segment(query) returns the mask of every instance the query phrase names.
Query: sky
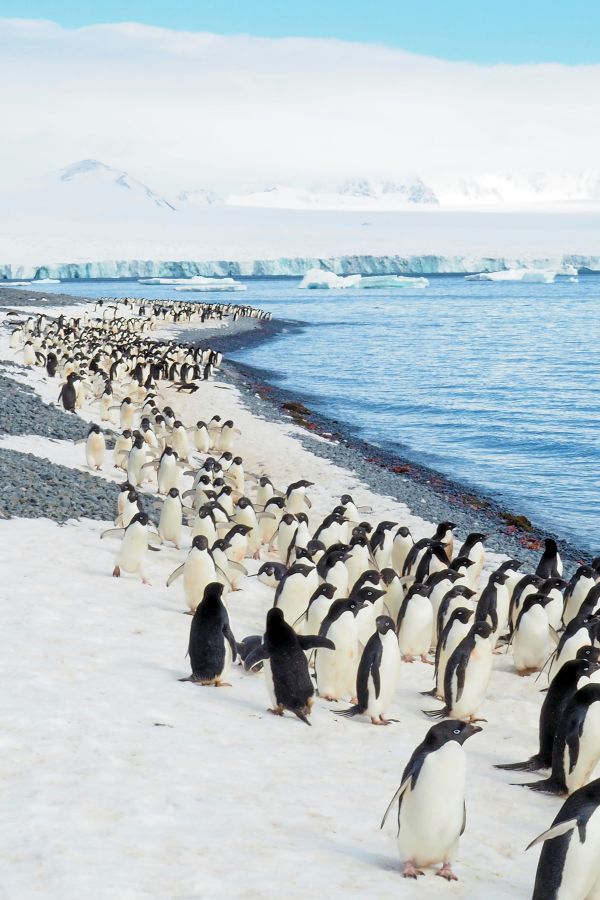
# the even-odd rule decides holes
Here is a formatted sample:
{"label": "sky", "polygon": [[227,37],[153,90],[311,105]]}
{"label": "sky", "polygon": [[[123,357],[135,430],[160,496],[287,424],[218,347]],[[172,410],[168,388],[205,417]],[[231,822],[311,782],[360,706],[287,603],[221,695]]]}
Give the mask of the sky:
{"label": "sky", "polygon": [[[472,22],[458,11],[468,4],[452,1],[439,6],[453,11],[451,32],[437,24],[427,45],[417,49],[417,17],[407,18],[410,28],[400,29],[399,11],[410,9],[408,4],[368,3],[369,19],[362,23],[357,11],[368,6],[347,0],[338,24],[331,19],[335,2],[324,4],[329,18],[311,16],[310,2],[304,3],[301,23],[282,2],[277,27],[265,11],[269,4],[194,3],[194,21],[183,14],[183,4],[145,4],[145,18],[163,20],[167,8],[170,28],[141,24],[82,24],[84,14],[73,4],[51,3],[57,22],[23,18],[27,14],[45,15],[44,3],[19,2],[19,20],[0,20],[0,82],[11,89],[0,92],[0,117],[4,134],[0,146],[0,184],[53,171],[81,159],[96,158],[139,179],[167,195],[190,189],[249,190],[279,183],[307,186],[353,178],[397,179],[410,175],[447,174],[455,177],[490,172],[578,172],[599,167],[600,135],[595,114],[600,90],[600,63],[572,65],[551,62],[493,64],[437,58],[433,37],[439,42],[439,53],[459,52],[453,34],[474,51],[486,31],[494,35],[493,19]],[[543,46],[525,26],[526,14],[513,15],[513,37],[504,44],[515,52],[522,30],[540,55]],[[387,30],[388,44],[366,42],[384,38],[384,20],[373,13],[384,8],[397,27]],[[306,33],[313,32],[336,37],[278,37],[302,25]],[[271,29],[274,36],[263,37],[236,33],[253,24],[256,31]],[[563,12],[563,42],[575,18]],[[234,35],[192,30],[196,27],[226,30],[228,22]],[[104,3],[101,17],[113,19],[111,4]],[[505,18],[516,6],[506,2],[502,7]],[[137,10],[125,4],[120,18]],[[529,13],[536,4],[521,4]],[[2,0],[2,13],[11,4]]]}
{"label": "sky", "polygon": [[183,0],[106,0],[94,4],[68,0],[2,0],[0,11],[4,18],[50,19],[68,27],[120,22],[136,22],[179,30],[206,31],[227,35],[246,34],[267,37],[293,36],[335,38],[348,41],[381,43],[417,54],[486,64],[504,63],[559,62],[573,65],[600,62],[600,3],[595,0],[506,0],[500,3],[487,0],[302,0],[296,3],[285,0]]}

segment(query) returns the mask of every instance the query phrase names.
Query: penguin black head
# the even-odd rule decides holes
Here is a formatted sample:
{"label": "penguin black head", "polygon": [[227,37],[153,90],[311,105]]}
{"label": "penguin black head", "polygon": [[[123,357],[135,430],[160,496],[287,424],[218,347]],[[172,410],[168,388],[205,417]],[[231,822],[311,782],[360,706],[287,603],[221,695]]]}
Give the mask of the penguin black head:
{"label": "penguin black head", "polygon": [[208,549],[208,541],[205,535],[196,535],[193,539],[192,544],[192,548],[194,548],[202,551]]}
{"label": "penguin black head", "polygon": [[489,638],[492,632],[492,626],[486,621],[481,620],[474,623],[471,630],[471,634],[475,637],[480,637],[484,639]]}
{"label": "penguin black head", "polygon": [[462,568],[470,568],[475,563],[469,559],[465,556],[461,556],[455,558],[450,564],[449,568],[455,571],[457,571]]}
{"label": "penguin black head", "polygon": [[510,559],[505,561],[497,568],[496,572],[506,572],[515,571],[519,569],[522,564],[522,562],[515,559]]}
{"label": "penguin black head", "polygon": [[395,534],[405,538],[411,535],[411,533],[408,527],[404,526],[400,526]]}
{"label": "penguin black head", "polygon": [[[224,460],[230,463],[233,459],[233,455],[230,451],[226,451],[221,454],[220,459],[220,460]],[[241,459],[240,457],[240,461],[241,463]]]}
{"label": "penguin black head", "polygon": [[397,526],[398,523],[390,521],[383,521],[378,524],[376,530],[380,532],[389,530]]}
{"label": "penguin black head", "polygon": [[429,747],[434,748],[442,746],[450,741],[454,741],[462,745],[468,738],[482,731],[482,727],[454,719],[450,719],[432,726],[426,736],[424,743]]}
{"label": "penguin black head", "polygon": [[252,531],[252,527],[240,524],[235,524],[228,533],[231,536],[238,534],[244,536],[248,535]]}
{"label": "penguin black head", "polygon": [[141,449],[144,445],[144,438],[142,434],[136,431],[133,441],[133,446],[137,449]]}
{"label": "penguin black head", "polygon": [[175,420],[173,424],[173,428],[183,428],[183,423],[179,420]]}
{"label": "penguin black head", "polygon": [[352,589],[352,594],[356,594],[359,590],[367,584],[375,586],[381,582],[381,573],[375,570],[366,570],[358,577]]}
{"label": "penguin black head", "polygon": [[380,597],[384,596],[385,592],[381,590],[367,586],[363,586],[350,598],[350,602],[358,598],[360,605],[356,610],[355,614],[368,603],[374,604]]}
{"label": "penguin black head", "polygon": [[467,624],[470,620],[474,614],[473,610],[468,609],[465,607],[458,607],[453,613],[451,619],[457,620],[463,624]]}
{"label": "penguin black head", "polygon": [[376,628],[379,633],[383,635],[387,634],[390,630],[395,632],[395,625],[393,621],[389,616],[381,615],[376,618],[375,622]]}
{"label": "penguin black head", "polygon": [[347,506],[349,504],[353,504],[354,502],[352,497],[348,494],[345,494],[340,497],[340,502],[343,506]]}
{"label": "penguin black head", "polygon": [[175,498],[179,496],[179,491],[176,487],[172,487],[168,492],[168,496]]}
{"label": "penguin black head", "polygon": [[147,514],[143,512],[139,512],[132,518],[128,526],[128,528],[135,523],[138,523],[143,526],[147,526],[149,522]]}
{"label": "penguin black head", "polygon": [[196,424],[196,428],[198,429],[202,429],[202,428],[206,429],[207,427],[206,423],[204,421],[200,420],[198,420]]}
{"label": "penguin black head", "polygon": [[588,662],[594,669],[597,668],[600,661],[600,649],[589,645],[587,645],[582,647],[577,651],[576,660],[580,660]]}
{"label": "penguin black head", "polygon": [[438,524],[434,537],[442,538],[449,531],[453,531],[453,529],[457,527],[456,523],[453,523],[449,521],[443,521]]}
{"label": "penguin black head", "polygon": [[313,595],[313,599],[322,596],[326,598],[331,600],[334,596],[337,589],[336,586],[331,584],[327,582],[323,582],[316,590]]}
{"label": "penguin black head", "polygon": [[102,432],[101,431],[100,427],[96,424],[92,424],[88,432],[88,436],[93,433],[95,434],[99,434]]}
{"label": "penguin black head", "polygon": [[119,491],[122,493],[127,491],[128,492],[133,489],[133,485],[131,485],[127,480],[119,485]]}
{"label": "penguin black head", "polygon": [[239,509],[253,508],[253,505],[249,498],[243,496],[238,500],[237,507]]}
{"label": "penguin black head", "polygon": [[233,420],[229,419],[224,422],[222,427],[226,427],[233,428],[234,424]]}
{"label": "penguin black head", "polygon": [[176,452],[171,446],[167,444],[164,449],[163,454],[169,456],[173,456],[177,458],[178,454]]}
{"label": "penguin black head", "polygon": [[305,524],[308,525],[308,517],[306,513],[301,512],[296,514],[296,517],[297,521]]}
{"label": "penguin black head", "polygon": [[393,581],[399,577],[395,570],[391,568],[383,568],[380,573],[381,579],[388,588],[393,582]]}
{"label": "penguin black head", "polygon": [[352,532],[359,530],[366,534],[370,534],[373,530],[373,526],[367,522],[360,522],[358,526]]}
{"label": "penguin black head", "polygon": [[540,592],[544,594],[549,592],[553,590],[558,590],[562,592],[568,583],[561,578],[557,577],[553,577],[544,581],[540,588]]}
{"label": "penguin black head", "polygon": [[288,526],[291,525],[295,520],[296,522],[296,518],[293,514],[287,513],[282,516],[281,521],[283,523]]}
{"label": "penguin black head", "polygon": [[558,547],[556,541],[552,538],[547,538],[544,540],[545,550],[545,554],[552,555],[556,554],[558,551]]}
{"label": "penguin black head", "polygon": [[202,608],[203,617],[214,609],[221,606],[222,600],[221,600],[224,587],[223,583],[215,582],[211,582],[205,588],[202,601],[198,606],[197,611]]}

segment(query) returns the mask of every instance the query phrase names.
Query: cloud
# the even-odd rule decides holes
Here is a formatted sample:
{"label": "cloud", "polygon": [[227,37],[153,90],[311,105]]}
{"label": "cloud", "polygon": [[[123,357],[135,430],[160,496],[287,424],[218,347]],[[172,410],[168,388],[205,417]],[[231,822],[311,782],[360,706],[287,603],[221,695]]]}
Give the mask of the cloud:
{"label": "cloud", "polygon": [[103,25],[71,30],[43,20],[0,20],[0,118],[4,133],[0,146],[0,176],[4,181],[60,167],[76,159],[93,157],[127,170],[163,192],[199,186],[244,189],[282,180],[302,184],[317,180],[362,176],[391,177],[412,173],[467,173],[487,171],[575,171],[598,166],[600,135],[594,115],[600,84],[600,65],[571,67],[556,64],[488,67],[426,58],[379,46],[320,39],[269,39],[172,31],[135,24]]}

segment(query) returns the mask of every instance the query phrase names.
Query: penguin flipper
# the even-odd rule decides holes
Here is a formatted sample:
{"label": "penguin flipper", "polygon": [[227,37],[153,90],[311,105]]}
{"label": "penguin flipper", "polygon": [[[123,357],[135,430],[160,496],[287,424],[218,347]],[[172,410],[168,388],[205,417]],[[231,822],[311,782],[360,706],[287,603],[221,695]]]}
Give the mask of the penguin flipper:
{"label": "penguin flipper", "polygon": [[330,639],[315,635],[298,635],[298,642],[303,650],[320,649],[330,649],[335,650],[335,644]]}
{"label": "penguin flipper", "polygon": [[229,566],[234,570],[239,572],[245,576],[248,576],[248,572],[245,566],[237,562],[229,560]]}
{"label": "penguin flipper", "polygon": [[333,709],[331,711],[335,714],[344,717],[352,717],[363,714],[367,708],[362,707],[361,704],[355,704],[349,708],[341,711]]}
{"label": "penguin flipper", "polygon": [[170,587],[173,582],[183,574],[185,564],[182,564],[174,570],[168,578],[166,583],[166,587]]}
{"label": "penguin flipper", "polygon": [[422,710],[423,713],[430,718],[437,718],[441,719],[448,716],[449,712],[447,707],[445,706],[438,710]]}
{"label": "penguin flipper", "polygon": [[463,692],[465,681],[466,676],[467,660],[465,659],[460,661],[456,668],[457,688],[456,698],[456,702],[460,701]]}
{"label": "penguin flipper", "polygon": [[389,814],[395,802],[400,799],[410,784],[412,777],[412,771],[411,771],[394,794],[384,814],[379,828],[382,829]]}
{"label": "penguin flipper", "polygon": [[126,529],[122,528],[112,528],[108,529],[101,533],[100,539],[104,539],[108,537],[123,537]]}
{"label": "penguin flipper", "polygon": [[554,825],[549,829],[539,835],[525,848],[525,852],[537,844],[566,834],[574,829],[578,824],[578,820],[575,818]]}
{"label": "penguin flipper", "polygon": [[237,657],[237,644],[228,622],[226,622],[223,628],[223,634],[225,638],[229,643],[231,648],[232,656],[232,662],[235,662]]}
{"label": "penguin flipper", "polygon": [[249,671],[259,662],[269,658],[269,652],[263,643],[252,650],[246,657],[244,661],[244,670]]}

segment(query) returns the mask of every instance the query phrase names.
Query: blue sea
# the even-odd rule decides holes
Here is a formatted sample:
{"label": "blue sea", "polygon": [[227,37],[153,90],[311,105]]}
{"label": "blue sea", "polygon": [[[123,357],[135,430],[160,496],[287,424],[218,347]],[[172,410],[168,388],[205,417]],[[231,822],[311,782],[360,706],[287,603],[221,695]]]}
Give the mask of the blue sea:
{"label": "blue sea", "polygon": [[[197,298],[247,303],[272,311],[273,317],[305,322],[305,328],[286,330],[269,341],[232,355],[240,361],[269,370],[267,380],[294,393],[316,411],[344,423],[361,438],[426,465],[502,500],[507,508],[595,553],[600,551],[600,276],[588,275],[573,283],[561,278],[554,284],[469,282],[460,277],[432,277],[427,289],[315,291],[298,290],[299,279],[247,279],[248,292],[228,295],[197,294]],[[44,286],[44,290],[96,296],[193,297],[162,286],[146,286],[131,282],[75,282]]]}

